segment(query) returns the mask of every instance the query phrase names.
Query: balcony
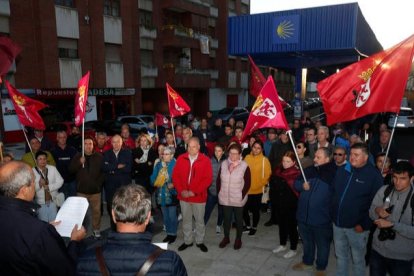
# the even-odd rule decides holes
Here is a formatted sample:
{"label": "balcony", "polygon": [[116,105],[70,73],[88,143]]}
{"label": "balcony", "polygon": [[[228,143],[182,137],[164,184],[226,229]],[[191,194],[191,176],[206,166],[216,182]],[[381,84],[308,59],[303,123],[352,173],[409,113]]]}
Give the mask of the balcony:
{"label": "balcony", "polygon": [[210,11],[209,7],[199,1],[193,0],[163,0],[161,5],[162,9],[168,9],[173,10],[179,12],[188,12],[200,15],[207,17],[210,16]]}
{"label": "balcony", "polygon": [[139,9],[150,11],[153,11],[153,7],[152,2],[151,0],[138,0],[138,5]]}
{"label": "balcony", "polygon": [[141,78],[148,77],[158,77],[158,68],[156,67],[141,66]]}
{"label": "balcony", "polygon": [[171,84],[178,87],[189,88],[209,88],[211,83],[211,74],[210,70],[190,69],[186,69],[179,67],[177,67],[173,64],[166,64],[162,67],[164,68],[165,80]]}
{"label": "balcony", "polygon": [[194,32],[191,28],[187,28],[182,26],[172,25],[166,25],[162,27],[162,35],[163,45],[166,46],[182,48],[193,48],[197,49],[200,48],[200,43],[198,39],[196,39]]}
{"label": "balcony", "polygon": [[79,80],[82,76],[81,61],[78,59],[72,59],[60,58],[59,60],[60,78],[61,88],[76,88]]}
{"label": "balcony", "polygon": [[151,27],[140,25],[139,29],[140,35],[141,38],[145,38],[156,39],[157,37],[157,29],[155,27]]}
{"label": "balcony", "polygon": [[[77,10],[71,8],[60,6],[55,6],[56,21],[57,35],[59,37],[77,39],[79,39],[79,25],[78,14]],[[0,3],[2,2],[1,0]]]}

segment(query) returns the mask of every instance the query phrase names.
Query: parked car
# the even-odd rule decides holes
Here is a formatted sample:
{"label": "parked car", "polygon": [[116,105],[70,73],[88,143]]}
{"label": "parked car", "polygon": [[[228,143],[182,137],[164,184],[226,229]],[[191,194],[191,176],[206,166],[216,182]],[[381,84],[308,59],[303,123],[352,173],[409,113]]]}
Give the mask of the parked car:
{"label": "parked car", "polygon": [[126,116],[120,116],[116,119],[122,123],[126,123],[132,128],[139,130],[147,129],[148,123],[154,121],[154,117],[150,115],[130,115]]}
{"label": "parked car", "polygon": [[242,120],[240,121],[246,122],[249,116],[249,112],[246,108],[240,107],[234,107],[232,108],[224,108],[220,110],[217,114],[217,118],[221,118],[223,121],[223,123],[227,123],[228,120],[232,117],[237,121]]}
{"label": "parked car", "polygon": [[[397,121],[396,128],[410,128],[414,127],[414,114],[412,108],[408,107],[401,107],[399,112]],[[388,121],[388,125],[391,129],[394,125],[395,119],[395,114],[391,114],[389,119]]]}

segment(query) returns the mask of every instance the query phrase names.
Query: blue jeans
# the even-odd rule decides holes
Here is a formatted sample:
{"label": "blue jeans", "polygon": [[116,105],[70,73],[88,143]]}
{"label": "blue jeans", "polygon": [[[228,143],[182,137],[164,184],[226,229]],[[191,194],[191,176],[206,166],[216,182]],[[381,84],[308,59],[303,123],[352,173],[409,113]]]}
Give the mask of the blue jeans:
{"label": "blue jeans", "polygon": [[177,236],[177,227],[178,223],[177,214],[177,207],[175,206],[162,206],[161,209],[162,211],[164,224],[166,228],[166,231],[167,235]]}
{"label": "blue jeans", "polygon": [[218,202],[218,196],[210,195],[212,194],[208,193],[205,210],[204,221],[205,225],[207,225],[207,223],[213,211],[216,204],[217,204],[218,208],[217,226],[221,226],[223,222],[223,207]]}
{"label": "blue jeans", "polygon": [[55,220],[57,213],[57,207],[55,203],[51,201],[51,202],[44,204],[40,204],[41,207],[38,210],[37,217],[41,220],[49,223],[50,222]]}
{"label": "blue jeans", "polygon": [[330,245],[332,241],[333,235],[332,228],[331,226],[325,227],[321,227],[313,226],[306,224],[298,222],[299,232],[303,242],[303,262],[307,265],[313,265],[315,257],[315,249],[317,253],[316,262],[316,270],[325,270],[328,264],[330,249]]}
{"label": "blue jeans", "polygon": [[406,260],[400,260],[387,258],[383,256],[376,251],[372,249],[370,259],[370,276],[385,276],[388,271],[391,276],[397,275],[398,276],[407,276],[411,275],[413,260],[408,261]]}
{"label": "blue jeans", "polygon": [[336,276],[349,276],[348,267],[352,257],[352,271],[351,275],[356,276],[365,276],[365,257],[367,242],[369,231],[365,231],[361,233],[355,232],[354,228],[341,228],[333,225],[334,235],[334,239],[335,251],[337,259],[337,263]]}

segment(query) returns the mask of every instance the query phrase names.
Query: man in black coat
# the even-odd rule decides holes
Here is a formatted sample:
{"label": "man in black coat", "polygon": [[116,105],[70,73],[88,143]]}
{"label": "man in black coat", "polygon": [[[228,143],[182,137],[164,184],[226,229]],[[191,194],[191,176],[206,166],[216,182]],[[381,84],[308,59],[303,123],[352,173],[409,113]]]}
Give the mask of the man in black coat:
{"label": "man in black coat", "polygon": [[[135,275],[142,267],[150,255],[157,251],[157,247],[151,243],[152,234],[145,231],[151,216],[151,200],[149,195],[142,186],[131,184],[118,189],[113,198],[112,207],[112,219],[116,224],[116,232],[110,233],[107,240],[102,246],[102,260],[106,268],[112,275]],[[173,251],[168,250],[161,253],[150,267],[146,275],[171,275],[186,276],[187,272],[183,262],[179,255]],[[95,248],[90,248],[78,259],[77,272],[78,275],[102,275]]]}
{"label": "man in black coat", "polygon": [[67,248],[63,240],[52,225],[39,220],[36,216],[36,211],[40,206],[32,202],[35,194],[35,178],[32,169],[23,162],[12,161],[0,167],[0,220],[2,221],[0,231],[0,242],[1,246],[0,255],[0,275],[75,275],[76,260],[80,245],[80,241],[85,237],[86,232],[83,227],[78,230],[76,224],[71,234],[71,240]]}
{"label": "man in black coat", "polygon": [[[117,134],[113,136],[111,141],[112,145],[112,150],[109,150],[104,153],[103,163],[102,166],[102,170],[105,174],[105,181],[104,186],[107,205],[108,214],[110,214],[112,208],[111,207],[112,198],[116,190],[120,187],[131,183],[132,154],[130,150],[122,148],[123,141],[120,135]],[[111,221],[111,228],[115,231],[115,224]]]}

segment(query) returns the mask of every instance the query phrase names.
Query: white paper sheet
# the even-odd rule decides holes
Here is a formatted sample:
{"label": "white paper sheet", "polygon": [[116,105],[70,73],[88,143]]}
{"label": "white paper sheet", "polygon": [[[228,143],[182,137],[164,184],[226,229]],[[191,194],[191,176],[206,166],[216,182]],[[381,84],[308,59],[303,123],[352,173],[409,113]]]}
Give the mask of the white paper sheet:
{"label": "white paper sheet", "polygon": [[86,198],[80,197],[70,197],[65,200],[56,217],[56,221],[61,221],[59,225],[55,226],[58,233],[63,237],[70,237],[73,227],[77,224],[79,229],[81,227],[89,204]]}
{"label": "white paper sheet", "polygon": [[168,250],[168,243],[152,243],[155,245],[161,248],[161,249]]}

